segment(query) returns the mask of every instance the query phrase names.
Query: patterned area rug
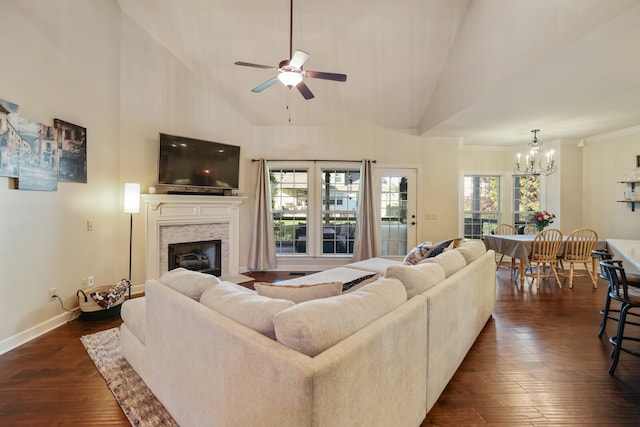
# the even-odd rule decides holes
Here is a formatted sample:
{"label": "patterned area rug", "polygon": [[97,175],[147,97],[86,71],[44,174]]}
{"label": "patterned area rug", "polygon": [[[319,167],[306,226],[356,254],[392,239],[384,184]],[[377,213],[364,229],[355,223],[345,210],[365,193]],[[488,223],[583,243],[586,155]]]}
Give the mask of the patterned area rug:
{"label": "patterned area rug", "polygon": [[120,339],[119,327],[83,336],[80,338],[90,357],[105,380],[123,411],[133,426],[179,426],[164,407],[157,399],[121,354],[119,345]]}

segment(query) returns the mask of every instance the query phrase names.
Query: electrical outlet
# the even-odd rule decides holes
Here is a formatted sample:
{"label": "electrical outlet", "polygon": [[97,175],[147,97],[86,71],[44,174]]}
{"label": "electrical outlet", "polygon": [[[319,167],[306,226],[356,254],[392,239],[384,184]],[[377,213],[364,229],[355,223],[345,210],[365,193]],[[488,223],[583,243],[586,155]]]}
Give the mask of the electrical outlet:
{"label": "electrical outlet", "polygon": [[87,284],[89,288],[90,287],[94,286],[94,276],[88,276],[87,280]]}
{"label": "electrical outlet", "polygon": [[82,278],[81,280],[81,284],[82,288],[86,288],[87,286],[87,278]]}
{"label": "electrical outlet", "polygon": [[57,295],[57,288],[55,287],[53,287],[48,290],[48,299],[50,300],[54,300],[56,295]]}

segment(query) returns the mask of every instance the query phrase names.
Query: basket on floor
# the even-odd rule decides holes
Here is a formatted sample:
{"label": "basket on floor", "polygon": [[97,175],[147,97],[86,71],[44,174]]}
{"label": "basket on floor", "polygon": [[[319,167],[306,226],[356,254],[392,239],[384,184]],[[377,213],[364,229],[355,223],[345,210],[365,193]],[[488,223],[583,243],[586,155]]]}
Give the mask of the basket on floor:
{"label": "basket on floor", "polygon": [[79,299],[79,307],[81,311],[80,318],[84,320],[98,320],[108,318],[116,317],[120,315],[121,304],[126,300],[128,291],[130,297],[130,282],[126,279],[122,279],[118,284],[101,286],[81,289],[76,292]]}

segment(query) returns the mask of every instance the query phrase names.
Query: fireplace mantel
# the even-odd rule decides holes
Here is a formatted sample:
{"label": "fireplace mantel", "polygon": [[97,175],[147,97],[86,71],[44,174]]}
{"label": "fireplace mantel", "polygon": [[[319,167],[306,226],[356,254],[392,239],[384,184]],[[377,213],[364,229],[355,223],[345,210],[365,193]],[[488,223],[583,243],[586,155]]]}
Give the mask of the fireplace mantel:
{"label": "fireplace mantel", "polygon": [[[186,195],[156,194],[154,195],[142,195],[143,205],[146,212],[146,279],[152,279],[160,277],[167,270],[164,251],[167,243],[162,241],[161,231],[171,230],[164,227],[172,227],[177,230],[188,229],[190,225],[197,231],[210,229],[222,239],[224,259],[222,269],[222,275],[234,275],[239,274],[239,206],[247,198],[233,196]],[[180,243],[180,241],[173,241],[169,243]]]}

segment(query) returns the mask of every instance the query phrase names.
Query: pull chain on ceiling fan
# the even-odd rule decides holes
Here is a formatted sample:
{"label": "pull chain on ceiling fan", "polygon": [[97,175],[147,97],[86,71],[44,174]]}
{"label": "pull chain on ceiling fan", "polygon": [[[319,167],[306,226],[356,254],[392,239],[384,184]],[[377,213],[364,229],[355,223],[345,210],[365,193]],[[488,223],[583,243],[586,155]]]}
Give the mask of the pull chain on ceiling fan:
{"label": "pull chain on ceiling fan", "polygon": [[293,0],[290,0],[290,28],[289,59],[282,60],[277,67],[238,61],[234,63],[236,65],[267,69],[279,72],[276,76],[252,89],[252,92],[259,93],[273,85],[279,80],[286,86],[290,88],[295,86],[306,100],[311,99],[315,97],[303,80],[304,77],[314,78],[344,82],[348,77],[343,74],[303,70],[303,65],[308,59],[310,55],[303,51],[299,50],[293,51],[292,35],[293,31]]}

